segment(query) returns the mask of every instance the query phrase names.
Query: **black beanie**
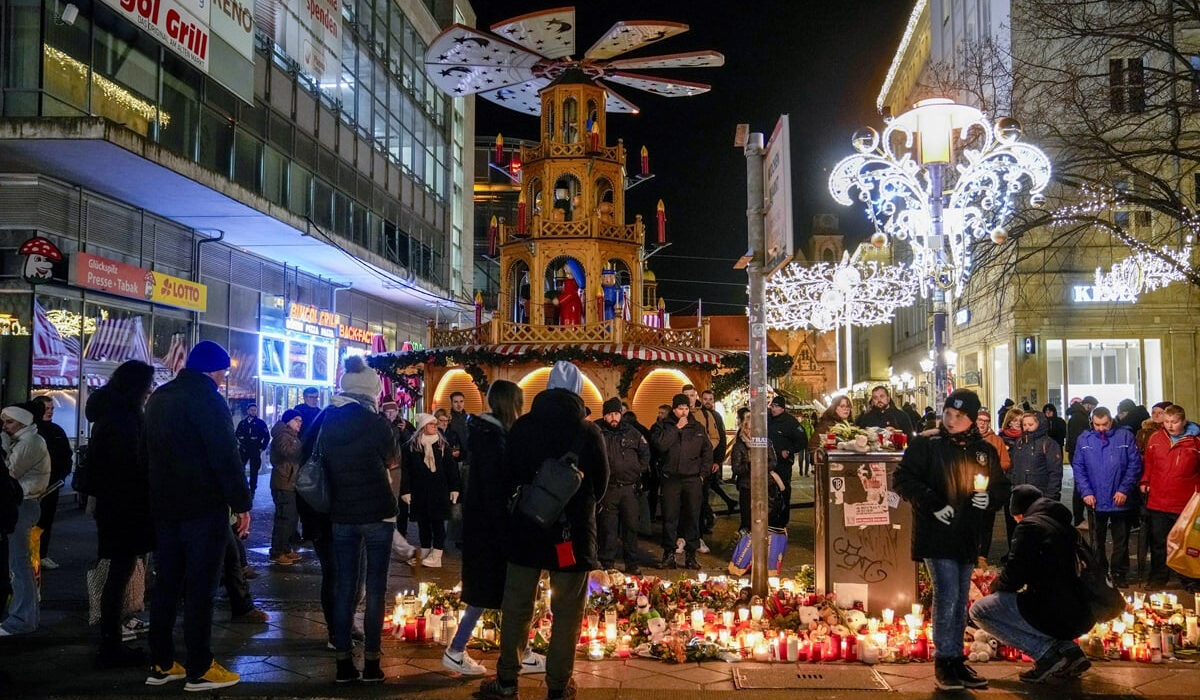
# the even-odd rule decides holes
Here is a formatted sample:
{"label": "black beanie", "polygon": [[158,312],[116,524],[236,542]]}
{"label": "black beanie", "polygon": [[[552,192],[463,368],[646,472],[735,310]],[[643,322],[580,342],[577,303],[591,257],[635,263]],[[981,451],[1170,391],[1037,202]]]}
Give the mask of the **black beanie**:
{"label": "black beanie", "polygon": [[1011,492],[1010,503],[1010,513],[1013,515],[1023,515],[1034,502],[1043,496],[1043,493],[1035,486],[1028,484],[1022,484],[1014,487]]}
{"label": "black beanie", "polygon": [[690,408],[692,404],[691,400],[687,394],[680,393],[673,396],[672,403],[672,409],[681,406],[686,406]]}
{"label": "black beanie", "polygon": [[975,392],[964,389],[958,389],[947,396],[944,406],[947,408],[953,408],[964,413],[973,421],[977,419],[981,404],[979,397]]}
{"label": "black beanie", "polygon": [[614,397],[604,401],[602,409],[602,415],[606,415],[615,412],[620,413],[622,410],[622,404],[620,398]]}

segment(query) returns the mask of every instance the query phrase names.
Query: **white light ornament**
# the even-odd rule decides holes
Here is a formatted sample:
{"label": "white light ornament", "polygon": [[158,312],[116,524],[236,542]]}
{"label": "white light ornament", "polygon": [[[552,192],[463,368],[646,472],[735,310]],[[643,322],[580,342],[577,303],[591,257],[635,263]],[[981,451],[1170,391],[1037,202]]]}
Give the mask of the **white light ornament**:
{"label": "white light ornament", "polygon": [[1176,263],[1171,263],[1150,251],[1140,251],[1115,264],[1107,272],[1098,267],[1095,272],[1094,287],[1097,301],[1135,302],[1140,294],[1163,288],[1174,282],[1186,281],[1187,277],[1184,270],[1191,270],[1192,238],[1188,236],[1184,245],[1179,249],[1163,246],[1160,253]]}
{"label": "white light ornament", "polygon": [[902,265],[888,265],[851,259],[845,252],[840,263],[790,264],[771,277],[766,286],[766,322],[770,328],[791,330],[809,328],[826,331],[845,326],[873,326],[891,321],[897,308],[910,305],[915,301],[918,278],[910,268]]}
{"label": "white light ornament", "polygon": [[[1052,169],[1048,158],[1040,149],[1019,141],[1020,125],[1009,117],[990,123],[980,110],[943,99],[929,99],[888,122],[882,134],[869,127],[856,133],[852,142],[857,153],[839,161],[829,177],[829,190],[835,201],[848,206],[856,199],[864,204],[877,232],[909,242],[915,255],[914,266],[922,277],[921,294],[926,297],[935,288],[960,296],[970,273],[973,243],[986,237],[998,244],[1007,240],[1005,225],[1015,212],[1017,196],[1027,192],[1031,206],[1041,206]],[[953,160],[956,133],[959,140],[974,147],[963,147],[955,168],[946,168]],[[934,227],[935,218],[940,218],[941,227]]]}

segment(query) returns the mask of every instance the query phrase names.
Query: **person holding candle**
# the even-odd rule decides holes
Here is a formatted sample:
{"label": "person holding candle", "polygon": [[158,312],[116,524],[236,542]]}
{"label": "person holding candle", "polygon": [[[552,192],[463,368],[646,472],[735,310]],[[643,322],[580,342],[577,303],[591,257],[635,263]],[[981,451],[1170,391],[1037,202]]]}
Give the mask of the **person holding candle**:
{"label": "person holding candle", "polygon": [[[986,687],[987,682],[968,667],[962,652],[972,572],[977,560],[980,531],[984,526],[984,512],[995,509],[1008,498],[1009,484],[994,448],[982,438],[976,424],[980,407],[979,397],[972,391],[960,389],[947,396],[941,424],[936,435],[917,435],[906,449],[894,478],[894,490],[913,505],[912,559],[925,562],[933,585],[932,623],[935,646],[935,684],[942,690]],[[975,475],[987,476],[986,490],[975,491]]]}
{"label": "person holding candle", "polygon": [[[1153,587],[1164,587],[1171,573],[1166,564],[1166,537],[1195,491],[1200,490],[1200,425],[1187,420],[1184,408],[1173,405],[1164,409],[1162,428],[1153,434],[1147,443],[1141,486],[1142,493],[1146,494],[1146,506],[1149,516],[1151,565],[1147,583]],[[1185,588],[1190,592],[1200,591],[1200,580],[1181,576]]]}
{"label": "person holding candle", "polygon": [[[1091,420],[1092,429],[1079,436],[1072,459],[1072,465],[1076,486],[1086,506],[1094,512],[1094,526],[1091,530],[1093,545],[1100,559],[1109,569],[1115,586],[1125,588],[1129,564],[1129,550],[1128,543],[1130,504],[1129,496],[1134,494],[1142,473],[1142,460],[1133,434],[1128,427],[1114,423],[1111,411],[1101,405],[1092,411]],[[1106,555],[1106,538],[1111,529],[1113,548],[1111,560]]]}
{"label": "person holding candle", "polygon": [[1033,485],[1023,484],[1012,488],[1010,511],[1018,522],[1004,568],[993,586],[993,593],[975,602],[970,611],[971,621],[1006,645],[1020,650],[1035,660],[1034,667],[1020,674],[1021,681],[1040,684],[1053,677],[1066,678],[1078,677],[1091,666],[1090,661],[1074,640],[1089,630],[1094,623],[1083,585],[1076,572],[1076,544],[1079,534],[1074,528],[1070,510],[1056,500],[1045,497]]}

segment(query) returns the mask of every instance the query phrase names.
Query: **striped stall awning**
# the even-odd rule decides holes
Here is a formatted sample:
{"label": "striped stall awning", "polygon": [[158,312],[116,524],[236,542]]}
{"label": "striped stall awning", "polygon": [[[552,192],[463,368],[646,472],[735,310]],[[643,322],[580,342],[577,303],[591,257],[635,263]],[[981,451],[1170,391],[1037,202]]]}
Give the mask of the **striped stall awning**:
{"label": "striped stall awning", "polygon": [[616,355],[628,359],[649,362],[666,362],[690,364],[710,364],[719,365],[724,358],[737,352],[712,349],[701,349],[620,343],[567,343],[555,344],[512,343],[495,345],[469,345],[456,348],[433,348],[434,351],[456,349],[464,352],[481,351],[488,351],[503,355],[518,356],[532,352],[543,353],[551,353],[570,348],[592,352]]}
{"label": "striped stall awning", "polygon": [[[31,385],[35,387],[56,387],[61,388],[78,386],[78,379],[75,377],[70,377],[61,375],[41,374],[36,374],[32,377]],[[94,374],[86,374],[83,379],[88,387],[94,389],[104,386],[108,382],[108,377]]]}

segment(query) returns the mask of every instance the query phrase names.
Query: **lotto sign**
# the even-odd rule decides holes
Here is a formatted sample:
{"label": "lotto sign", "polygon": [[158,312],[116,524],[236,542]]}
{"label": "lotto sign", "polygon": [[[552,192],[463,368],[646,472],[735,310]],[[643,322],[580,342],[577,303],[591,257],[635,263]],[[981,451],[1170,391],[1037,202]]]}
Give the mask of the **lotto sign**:
{"label": "lotto sign", "polygon": [[157,303],[202,312],[206,312],[207,292],[206,285],[176,277],[159,272],[150,272],[154,279],[150,301]]}
{"label": "lotto sign", "polygon": [[[207,74],[209,65],[209,53],[208,0],[102,0],[108,5],[154,37],[160,42]],[[202,15],[203,19],[196,17],[196,11]]]}

